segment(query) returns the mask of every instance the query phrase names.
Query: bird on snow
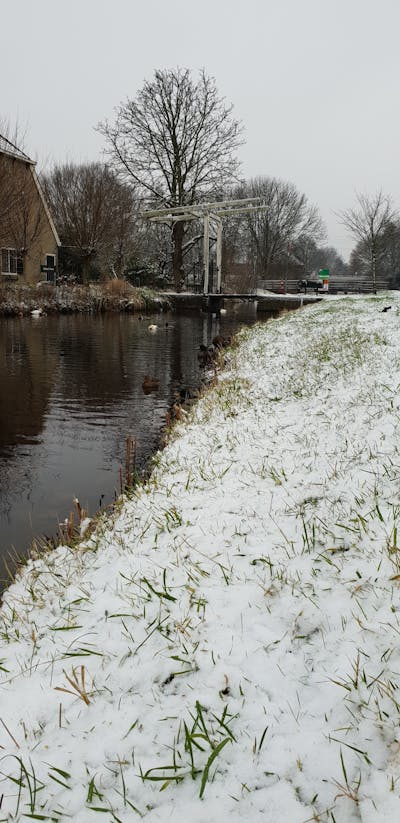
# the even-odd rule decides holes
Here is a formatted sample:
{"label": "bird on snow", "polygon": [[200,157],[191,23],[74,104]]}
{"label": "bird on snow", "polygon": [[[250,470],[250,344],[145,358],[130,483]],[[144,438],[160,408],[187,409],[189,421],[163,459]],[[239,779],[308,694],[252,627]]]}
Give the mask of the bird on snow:
{"label": "bird on snow", "polygon": [[391,309],[392,308],[391,306],[387,306],[382,309],[382,313],[384,313]]}

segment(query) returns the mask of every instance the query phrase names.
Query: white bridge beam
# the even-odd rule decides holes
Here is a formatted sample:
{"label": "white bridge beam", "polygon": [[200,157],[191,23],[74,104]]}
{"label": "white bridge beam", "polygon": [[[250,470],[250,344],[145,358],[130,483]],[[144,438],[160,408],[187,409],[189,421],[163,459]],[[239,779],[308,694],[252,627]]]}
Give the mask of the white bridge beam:
{"label": "white bridge beam", "polygon": [[210,221],[214,221],[216,225],[216,257],[217,279],[216,285],[217,293],[221,293],[222,269],[222,218],[263,210],[267,208],[260,197],[235,200],[217,201],[210,203],[183,205],[174,207],[141,212],[141,217],[155,223],[163,223],[173,225],[178,222],[186,222],[202,218],[204,228],[203,235],[204,295],[209,293],[210,236]]}

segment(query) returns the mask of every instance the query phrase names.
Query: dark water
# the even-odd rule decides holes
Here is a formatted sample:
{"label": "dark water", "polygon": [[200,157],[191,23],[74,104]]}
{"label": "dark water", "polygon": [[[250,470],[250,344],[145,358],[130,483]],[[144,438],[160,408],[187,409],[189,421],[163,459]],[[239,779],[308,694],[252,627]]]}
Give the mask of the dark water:
{"label": "dark water", "polygon": [[[91,514],[113,501],[120,488],[119,471],[125,460],[126,435],[137,436],[137,467],[141,470],[159,443],[167,412],[179,388],[197,389],[203,377],[197,358],[198,344],[210,341],[214,335],[232,333],[240,326],[257,321],[254,306],[241,305],[230,307],[227,315],[219,319],[205,315],[180,316],[165,313],[139,320],[136,315],[70,316],[0,319],[0,579],[5,578],[5,562],[12,548],[20,555],[25,555],[33,539],[40,536],[53,536],[72,509],[74,495]],[[141,386],[146,374],[160,380],[157,392],[145,395]],[[150,322],[159,325],[155,333],[148,332]]]}

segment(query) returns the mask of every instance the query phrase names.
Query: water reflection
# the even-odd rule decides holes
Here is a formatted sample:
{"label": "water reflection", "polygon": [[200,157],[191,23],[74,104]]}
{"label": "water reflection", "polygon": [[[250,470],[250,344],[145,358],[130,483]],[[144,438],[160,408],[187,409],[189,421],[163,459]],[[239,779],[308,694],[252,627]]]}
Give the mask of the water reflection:
{"label": "water reflection", "polygon": [[[0,578],[4,577],[4,559],[12,546],[23,555],[35,536],[56,534],[58,524],[69,514],[73,496],[77,496],[84,507],[93,513],[102,502],[111,502],[119,491],[119,468],[124,458],[125,441],[128,433],[137,437],[137,468],[142,467],[157,446],[168,409],[180,388],[195,390],[202,379],[196,354],[200,343],[206,343],[216,335],[233,333],[241,324],[256,322],[255,307],[241,304],[219,320],[203,315],[179,316],[165,313],[140,320],[136,315],[71,316],[0,319]],[[157,389],[144,394],[143,381],[146,374],[159,380]],[[158,324],[156,333],[150,333],[147,326],[152,323]]]}

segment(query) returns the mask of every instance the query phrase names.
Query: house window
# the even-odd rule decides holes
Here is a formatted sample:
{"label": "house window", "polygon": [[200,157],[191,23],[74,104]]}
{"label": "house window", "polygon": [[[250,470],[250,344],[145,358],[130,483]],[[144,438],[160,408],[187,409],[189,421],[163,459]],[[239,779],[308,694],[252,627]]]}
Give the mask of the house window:
{"label": "house window", "polygon": [[21,254],[16,249],[2,248],[1,251],[1,274],[16,276],[23,273],[23,259]]}

